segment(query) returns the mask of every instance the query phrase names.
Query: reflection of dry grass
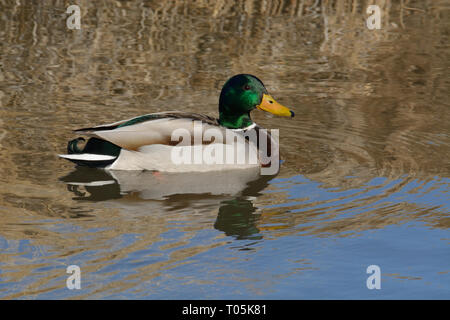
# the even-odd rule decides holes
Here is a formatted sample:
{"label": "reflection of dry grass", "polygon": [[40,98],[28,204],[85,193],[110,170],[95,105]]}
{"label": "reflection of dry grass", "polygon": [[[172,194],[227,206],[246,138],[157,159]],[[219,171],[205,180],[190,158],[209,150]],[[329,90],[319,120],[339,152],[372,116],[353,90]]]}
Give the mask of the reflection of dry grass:
{"label": "reflection of dry grass", "polygon": [[[2,64],[0,68],[0,79],[16,90],[0,90],[2,105],[17,116],[27,118],[17,125],[14,118],[5,118],[2,127],[2,147],[11,151],[0,156],[8,171],[8,179],[27,177],[37,183],[52,181],[51,169],[44,175],[36,176],[22,171],[15,164],[21,157],[33,166],[37,160],[46,161],[50,168],[59,165],[52,156],[70,135],[56,136],[52,130],[59,131],[58,123],[84,126],[91,122],[108,122],[145,112],[164,110],[167,101],[176,106],[188,106],[194,111],[216,114],[208,105],[215,105],[221,84],[228,75],[244,71],[261,75],[273,90],[292,95],[301,90],[324,90],[328,99],[336,99],[336,103],[329,106],[342,125],[332,128],[341,139],[327,146],[351,155],[351,159],[382,168],[401,167],[406,163],[415,164],[414,150],[397,151],[399,144],[419,130],[425,131],[434,114],[422,112],[418,118],[413,115],[427,101],[441,99],[445,67],[439,69],[446,60],[438,57],[445,31],[446,1],[358,1],[354,0],[238,1],[203,1],[188,3],[181,1],[147,2],[99,2],[81,1],[82,15],[82,31],[68,31],[65,26],[65,2],[23,4],[4,2],[6,18],[0,21]],[[398,123],[393,131],[385,136],[383,154],[374,154],[366,147],[378,132],[373,127],[383,125],[387,131],[386,120]],[[381,6],[383,26],[381,30],[372,31],[365,28],[366,6],[374,3]],[[399,94],[410,99],[404,103],[393,102],[396,113],[387,118],[375,110],[389,107],[376,105],[377,99],[388,96],[394,100]],[[331,173],[341,170],[347,162],[336,151],[335,164],[328,168]],[[347,102],[351,99],[360,99],[365,108],[356,108]],[[400,163],[381,160],[386,154]],[[319,126],[322,119],[314,119]],[[348,129],[359,134],[349,134]]]}

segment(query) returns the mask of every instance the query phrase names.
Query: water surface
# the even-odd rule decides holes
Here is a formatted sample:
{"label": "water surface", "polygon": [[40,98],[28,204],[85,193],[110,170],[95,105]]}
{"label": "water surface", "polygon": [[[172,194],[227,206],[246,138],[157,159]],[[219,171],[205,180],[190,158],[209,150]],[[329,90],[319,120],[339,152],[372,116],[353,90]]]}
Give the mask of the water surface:
{"label": "water surface", "polygon": [[[449,1],[401,1],[381,1],[382,29],[366,29],[366,1],[243,1],[183,1],[79,1],[82,12],[81,30],[69,30],[66,25],[66,2],[0,1],[0,297],[4,299],[123,299],[333,299],[450,298],[449,202],[450,166],[450,88]],[[112,122],[151,112],[177,110],[217,115],[218,94],[226,78],[238,73],[252,73],[262,80],[273,97],[296,112],[295,119],[278,118],[256,111],[251,116],[262,127],[280,129],[281,172],[276,176],[254,177],[251,172],[236,177],[131,173],[110,174],[100,170],[77,168],[56,156],[65,152],[67,140],[74,138],[71,129]],[[66,267],[75,264],[82,270],[81,290],[66,289]],[[368,265],[381,267],[381,290],[369,290],[366,285]]]}

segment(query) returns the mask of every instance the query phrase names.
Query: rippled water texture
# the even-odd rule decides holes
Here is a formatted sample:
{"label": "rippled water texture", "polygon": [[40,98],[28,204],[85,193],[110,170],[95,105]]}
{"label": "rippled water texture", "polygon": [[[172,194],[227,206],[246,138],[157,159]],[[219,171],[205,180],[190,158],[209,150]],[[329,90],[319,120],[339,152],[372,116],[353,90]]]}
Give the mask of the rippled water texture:
{"label": "rippled water texture", "polygon": [[[381,6],[382,29],[370,31],[365,25],[367,1],[346,0],[240,1],[76,1],[81,7],[81,30],[69,30],[66,25],[66,1],[0,1],[0,297],[5,299],[116,298],[158,299],[253,298],[299,299],[320,298],[450,298],[450,218],[450,102],[450,4],[448,0],[374,1]],[[257,177],[251,171],[236,176],[220,174],[195,175],[107,172],[91,169],[78,169],[56,155],[65,152],[66,141],[74,137],[71,129],[112,122],[151,112],[181,110],[217,115],[218,96],[224,80],[236,73],[251,73],[262,79],[273,97],[296,112],[294,119],[272,117],[257,110],[251,115],[263,127],[280,129],[282,163],[280,173],[274,177]],[[66,289],[66,266],[77,265],[81,267],[81,290]],[[381,270],[381,290],[366,288],[367,266],[376,264]]]}

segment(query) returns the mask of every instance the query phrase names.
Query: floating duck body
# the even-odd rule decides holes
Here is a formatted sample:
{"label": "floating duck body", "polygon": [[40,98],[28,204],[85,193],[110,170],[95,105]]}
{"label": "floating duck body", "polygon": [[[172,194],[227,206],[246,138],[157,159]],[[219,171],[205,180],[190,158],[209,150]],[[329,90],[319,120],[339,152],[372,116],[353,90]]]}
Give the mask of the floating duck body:
{"label": "floating duck body", "polygon": [[[267,165],[267,157],[273,157],[278,150],[277,142],[270,133],[253,122],[250,117],[250,111],[256,108],[283,116],[294,116],[293,112],[276,102],[268,93],[262,82],[254,76],[246,74],[240,74],[229,79],[222,89],[219,101],[219,119],[201,114],[177,111],[153,113],[109,124],[75,130],[75,132],[91,137],[87,140],[81,137],[68,142],[68,153],[60,156],[82,166],[99,167],[109,170],[149,170],[167,172],[198,172],[248,168]],[[245,149],[246,157],[244,161],[237,161],[238,155]],[[79,146],[82,142],[86,142],[84,147]],[[225,158],[233,153],[234,157]]]}

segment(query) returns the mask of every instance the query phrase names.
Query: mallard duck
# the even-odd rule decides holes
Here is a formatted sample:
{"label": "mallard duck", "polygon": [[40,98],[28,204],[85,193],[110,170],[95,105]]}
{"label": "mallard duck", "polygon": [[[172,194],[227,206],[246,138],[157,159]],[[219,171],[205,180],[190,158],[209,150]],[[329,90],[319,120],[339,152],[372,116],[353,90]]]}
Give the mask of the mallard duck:
{"label": "mallard duck", "polygon": [[[267,166],[268,162],[262,160],[261,143],[261,137],[266,138],[269,151],[265,156],[273,156],[278,149],[277,140],[251,120],[250,112],[255,109],[263,110],[279,116],[294,117],[294,112],[276,102],[273,97],[269,94],[261,80],[251,74],[239,74],[230,78],[223,86],[219,100],[219,119],[200,114],[178,111],[161,112],[148,114],[109,124],[75,130],[75,132],[91,137],[87,141],[82,137],[69,141],[67,148],[68,153],[60,156],[82,166],[99,167],[111,170],[149,170],[167,172],[205,171],[252,167],[257,166]],[[220,141],[215,134],[213,139],[204,137],[199,141],[194,138],[198,132],[195,123],[201,125],[200,132],[204,135],[212,129],[217,133],[232,137],[233,141],[250,146],[251,151],[257,154],[257,161],[252,163],[227,163],[211,162],[207,163],[195,161],[188,163],[173,162],[174,152],[191,151],[197,147],[211,145],[225,147],[225,153],[229,145],[228,141]],[[256,143],[247,137],[252,131],[258,133]],[[174,134],[177,130],[181,130],[182,135],[178,134],[178,140],[174,141]],[[234,138],[247,136],[239,141]],[[183,135],[183,143],[178,142]],[[85,141],[84,147],[79,146]],[[185,137],[186,133],[191,136]]]}

